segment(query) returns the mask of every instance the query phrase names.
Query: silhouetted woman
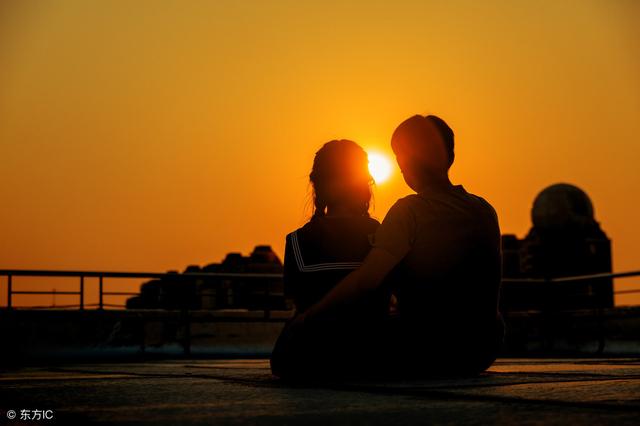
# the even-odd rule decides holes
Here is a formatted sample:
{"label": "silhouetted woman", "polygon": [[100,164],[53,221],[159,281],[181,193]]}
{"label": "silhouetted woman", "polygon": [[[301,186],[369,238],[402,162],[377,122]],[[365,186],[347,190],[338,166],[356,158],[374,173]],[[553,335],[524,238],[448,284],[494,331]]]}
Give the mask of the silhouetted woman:
{"label": "silhouetted woman", "polygon": [[[310,178],[313,189],[314,211],[311,220],[301,228],[287,235],[284,264],[284,278],[285,294],[293,299],[297,315],[316,303],[344,277],[359,266],[371,248],[371,238],[380,223],[369,216],[372,179],[368,170],[368,158],[366,153],[357,143],[347,140],[335,140],[327,143],[316,153]],[[293,380],[336,373],[350,364],[350,360],[361,355],[355,352],[364,349],[360,342],[364,342],[369,330],[375,329],[372,323],[383,319],[388,311],[389,295],[384,288],[370,296],[348,306],[341,307],[308,324],[294,336],[285,327],[275,346],[271,360],[272,371],[277,376]]]}

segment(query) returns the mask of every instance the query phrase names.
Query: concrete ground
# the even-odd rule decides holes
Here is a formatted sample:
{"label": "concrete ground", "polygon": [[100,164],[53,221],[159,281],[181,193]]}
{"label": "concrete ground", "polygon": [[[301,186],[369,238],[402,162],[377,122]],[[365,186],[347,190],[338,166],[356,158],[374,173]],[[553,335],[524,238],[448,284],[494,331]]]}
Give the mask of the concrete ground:
{"label": "concrete ground", "polygon": [[[286,386],[271,377],[267,360],[181,360],[109,364],[79,364],[54,367],[33,367],[0,371],[0,424],[121,424],[144,425],[254,424],[281,425],[295,424],[314,425],[345,424],[595,424],[640,424],[640,359],[500,359],[488,372],[477,378],[460,380],[433,380],[382,382],[355,382],[317,386]],[[21,410],[52,410],[53,420],[20,420]],[[10,409],[17,414],[13,421],[6,419]]]}

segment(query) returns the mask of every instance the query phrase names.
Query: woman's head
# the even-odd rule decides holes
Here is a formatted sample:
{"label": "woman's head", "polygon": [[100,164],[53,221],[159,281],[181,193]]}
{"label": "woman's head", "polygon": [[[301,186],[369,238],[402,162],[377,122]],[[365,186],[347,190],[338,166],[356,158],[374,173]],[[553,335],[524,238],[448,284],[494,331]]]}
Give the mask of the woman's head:
{"label": "woman's head", "polygon": [[367,216],[371,197],[371,185],[373,181],[368,169],[368,160],[367,153],[355,142],[348,140],[335,140],[325,143],[315,156],[310,178],[314,193],[314,216],[324,216],[328,210],[340,209],[354,215]]}

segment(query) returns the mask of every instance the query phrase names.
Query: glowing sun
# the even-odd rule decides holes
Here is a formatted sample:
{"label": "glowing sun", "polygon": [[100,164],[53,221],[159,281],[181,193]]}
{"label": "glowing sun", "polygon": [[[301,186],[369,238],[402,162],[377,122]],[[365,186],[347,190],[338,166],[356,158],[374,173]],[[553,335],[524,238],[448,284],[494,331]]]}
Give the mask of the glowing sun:
{"label": "glowing sun", "polygon": [[374,152],[368,153],[369,165],[369,171],[371,175],[376,183],[381,183],[385,181],[390,177],[392,168],[390,160],[385,156],[381,154]]}

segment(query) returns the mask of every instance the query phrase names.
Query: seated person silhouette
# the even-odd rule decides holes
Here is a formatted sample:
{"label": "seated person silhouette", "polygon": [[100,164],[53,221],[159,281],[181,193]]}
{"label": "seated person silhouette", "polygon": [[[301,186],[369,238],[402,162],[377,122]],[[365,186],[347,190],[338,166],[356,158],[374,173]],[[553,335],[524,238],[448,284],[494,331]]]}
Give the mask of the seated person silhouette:
{"label": "seated person silhouette", "polygon": [[392,147],[405,181],[416,193],[398,200],[391,208],[376,232],[373,247],[360,267],[335,286],[318,302],[296,317],[289,326],[290,335],[305,334],[309,324],[369,296],[383,285],[389,275],[397,301],[398,316],[388,320],[376,338],[383,342],[381,352],[369,354],[379,360],[370,375],[382,373],[405,377],[440,375],[474,375],[488,368],[494,361],[504,333],[504,326],[498,310],[498,299],[501,276],[500,234],[497,216],[491,205],[481,197],[469,193],[460,185],[452,185],[447,173],[454,160],[454,133],[439,117],[415,115],[401,123],[392,135]]}
{"label": "seated person silhouette", "polygon": [[[286,239],[284,263],[284,295],[293,300],[297,315],[316,303],[342,279],[349,273],[359,267],[371,248],[371,240],[380,223],[369,216],[372,179],[368,170],[368,158],[366,153],[357,143],[347,140],[335,140],[327,143],[316,153],[310,178],[313,190],[314,211],[311,220],[301,228],[287,235]],[[353,343],[352,334],[365,335],[357,330],[362,320],[370,321],[383,319],[389,309],[389,293],[383,289],[371,297],[366,297],[350,305],[348,309],[335,311],[317,328],[308,327],[305,333],[293,341],[289,339],[286,326],[274,349],[271,360],[273,373],[279,376],[305,375],[304,371],[320,371],[320,366],[330,366],[332,355],[342,360]],[[367,329],[374,329],[367,324]]]}

